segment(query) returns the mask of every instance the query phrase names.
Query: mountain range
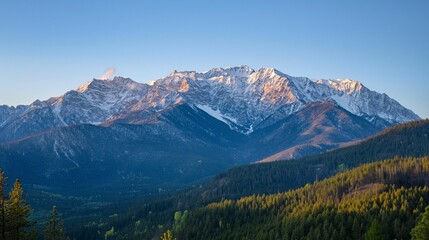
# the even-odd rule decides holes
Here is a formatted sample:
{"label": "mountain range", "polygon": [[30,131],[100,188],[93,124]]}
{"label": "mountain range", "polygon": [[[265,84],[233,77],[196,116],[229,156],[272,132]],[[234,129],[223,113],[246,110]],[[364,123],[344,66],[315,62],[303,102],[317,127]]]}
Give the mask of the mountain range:
{"label": "mountain range", "polygon": [[327,80],[313,80],[303,77],[292,77],[272,68],[255,69],[245,66],[227,68],[215,68],[203,73],[192,71],[173,71],[170,75],[147,84],[138,83],[128,78],[116,77],[110,80],[94,79],[61,96],[42,101],[38,100],[29,105],[16,107],[0,106],[0,167],[6,169],[10,177],[18,177],[29,183],[51,186],[112,186],[131,186],[135,190],[146,192],[174,189],[197,183],[232,166],[263,160],[268,161],[293,158],[320,152],[337,147],[343,144],[365,138],[389,126],[421,118],[386,95],[371,91],[359,82],[347,79]]}
{"label": "mountain range", "polygon": [[38,100],[27,106],[19,106],[15,107],[1,106],[0,111],[0,120],[1,138],[3,142],[16,139],[52,128],[81,124],[144,123],[148,116],[178,104],[185,103],[195,106],[207,112],[216,118],[228,124],[233,129],[243,133],[250,133],[255,130],[271,124],[302,109],[308,103],[320,101],[333,101],[342,108],[377,125],[386,126],[403,122],[419,119],[417,115],[386,95],[371,91],[360,83],[349,79],[329,80],[313,80],[302,77],[294,77],[284,74],[273,68],[262,68],[256,71],[246,66],[227,68],[216,68],[204,73],[199,73],[192,71],[179,72],[175,71],[166,77],[148,84],[138,83],[128,78],[116,77],[112,80],[93,79],[74,90],[70,91],[59,97],[53,97],[45,101]]}

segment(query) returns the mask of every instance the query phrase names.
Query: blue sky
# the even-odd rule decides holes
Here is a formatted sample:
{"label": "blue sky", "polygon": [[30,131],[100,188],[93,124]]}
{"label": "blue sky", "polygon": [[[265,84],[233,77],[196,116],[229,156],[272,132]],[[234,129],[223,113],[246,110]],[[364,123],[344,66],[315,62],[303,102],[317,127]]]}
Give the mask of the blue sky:
{"label": "blue sky", "polygon": [[386,93],[424,118],[429,117],[429,1],[250,1],[211,1],[205,0],[185,1],[76,1],[41,0],[34,1],[4,0],[0,2],[0,103],[9,105],[28,104],[35,100],[59,95],[78,86],[94,77],[99,77],[105,69],[112,66],[117,69],[117,75],[129,77],[139,82],[145,82],[165,76],[174,69],[204,71],[220,66],[248,65],[254,68],[269,66],[291,75],[315,78],[350,78],[360,81],[372,90]]}

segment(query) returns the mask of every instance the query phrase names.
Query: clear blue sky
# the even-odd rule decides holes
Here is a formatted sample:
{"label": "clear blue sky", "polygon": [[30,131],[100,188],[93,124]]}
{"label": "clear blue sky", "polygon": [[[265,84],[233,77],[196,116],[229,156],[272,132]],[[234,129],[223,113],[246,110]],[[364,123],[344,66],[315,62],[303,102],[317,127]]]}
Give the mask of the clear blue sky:
{"label": "clear blue sky", "polygon": [[76,1],[41,0],[35,1],[5,0],[0,2],[0,104],[28,104],[36,99],[46,99],[51,96],[57,96],[76,87],[94,77],[99,77],[107,67],[114,66],[118,74],[142,82],[163,77],[175,69],[205,71],[213,67],[223,66],[248,65],[254,68],[270,66],[290,75],[317,78],[349,78],[358,80],[371,89],[386,93],[423,117],[429,117],[429,1],[305,1],[228,1],[224,0],[166,1],[159,0],[149,1]]}

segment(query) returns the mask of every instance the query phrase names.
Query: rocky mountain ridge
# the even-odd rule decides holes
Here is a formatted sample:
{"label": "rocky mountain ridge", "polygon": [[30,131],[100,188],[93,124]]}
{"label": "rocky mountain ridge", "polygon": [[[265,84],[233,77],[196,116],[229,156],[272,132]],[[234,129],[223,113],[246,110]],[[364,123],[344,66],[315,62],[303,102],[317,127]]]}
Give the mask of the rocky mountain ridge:
{"label": "rocky mountain ridge", "polygon": [[274,123],[300,110],[308,103],[320,101],[333,101],[341,107],[358,116],[363,118],[376,125],[383,127],[403,122],[420,119],[417,115],[386,95],[371,91],[359,82],[347,79],[333,80],[313,80],[303,77],[292,77],[273,68],[263,68],[255,70],[247,66],[224,68],[215,68],[203,73],[192,71],[174,71],[164,78],[159,79],[151,84],[138,83],[128,78],[116,77],[111,80],[105,80],[93,79],[74,90],[70,91],[59,97],[54,97],[44,101],[35,101],[31,105],[14,107],[0,106],[0,143],[17,139],[54,128],[82,124],[102,124],[106,125],[117,123],[139,124],[147,121],[148,116],[182,102],[195,106],[224,121],[234,130],[246,134]]}

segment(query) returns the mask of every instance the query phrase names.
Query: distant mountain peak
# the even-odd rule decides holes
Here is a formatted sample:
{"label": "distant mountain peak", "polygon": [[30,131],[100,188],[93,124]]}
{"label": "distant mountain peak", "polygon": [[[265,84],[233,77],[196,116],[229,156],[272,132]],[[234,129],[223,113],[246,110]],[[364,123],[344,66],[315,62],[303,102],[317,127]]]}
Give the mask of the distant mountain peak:
{"label": "distant mountain peak", "polygon": [[78,87],[76,90],[77,92],[82,93],[86,92],[90,90],[107,90],[109,89],[114,91],[123,88],[136,89],[141,88],[142,85],[146,85],[147,84],[138,83],[129,78],[122,77],[118,76],[116,76],[112,79],[97,79],[95,78]]}
{"label": "distant mountain peak", "polygon": [[[180,100],[191,104],[206,106],[217,110],[223,115],[236,120],[236,123],[246,129],[256,126],[266,118],[280,109],[287,115],[300,110],[305,104],[317,101],[333,101],[343,108],[356,115],[365,117],[369,121],[380,118],[392,124],[418,119],[419,117],[386,95],[371,91],[355,80],[347,79],[310,80],[309,78],[289,76],[272,67],[266,67],[255,70],[248,66],[244,65],[233,67],[221,67],[213,68],[206,72],[186,71],[174,71],[166,77],[157,80],[149,87],[148,92],[138,103],[131,108],[132,112],[140,111],[147,112],[158,111]],[[129,118],[125,112],[113,118]],[[383,106],[388,103],[389,107]]]}
{"label": "distant mountain peak", "polygon": [[213,74],[219,74],[235,76],[247,76],[251,74],[256,71],[254,69],[246,65],[241,65],[239,66],[229,67],[223,68],[221,67],[213,68],[208,71],[203,73],[204,74],[212,75]]}
{"label": "distant mountain peak", "polygon": [[76,90],[78,92],[82,93],[88,90],[88,89],[90,85],[91,84],[95,81],[105,81],[103,80],[95,79],[95,78],[79,86]]}
{"label": "distant mountain peak", "polygon": [[[133,107],[131,111],[157,111],[174,103],[180,96],[186,103],[205,106],[216,109],[223,115],[236,120],[236,123],[247,129],[257,125],[267,117],[275,113],[278,109],[282,109],[283,114],[280,118],[300,110],[305,104],[317,101],[333,101],[343,108],[356,115],[364,117],[369,121],[381,118],[392,124],[420,118],[386,95],[371,91],[357,81],[349,79],[313,80],[303,77],[293,77],[283,73],[272,67],[266,67],[255,70],[247,66],[225,67],[218,67],[202,73],[194,71],[176,71],[164,78],[157,80],[138,105]],[[126,114],[118,118],[127,118]],[[384,106],[387,103],[389,107]]]}
{"label": "distant mountain peak", "polygon": [[271,67],[264,67],[259,69],[255,72],[258,74],[265,75],[263,76],[268,76],[272,77],[276,75],[282,76],[286,76],[286,75],[282,73],[275,68]]}
{"label": "distant mountain peak", "polygon": [[364,89],[367,89],[363,84],[356,80],[346,79],[322,79],[320,80],[316,80],[315,82],[329,86],[336,90],[343,91],[346,93],[351,94],[351,93],[360,91]]}
{"label": "distant mountain peak", "polygon": [[52,123],[36,127],[30,126],[28,132],[35,132],[60,123],[58,126],[80,124],[84,123],[99,124],[112,121],[129,122],[144,122],[144,117],[167,108],[181,101],[190,105],[204,106],[208,109],[214,109],[227,119],[234,119],[235,129],[242,129],[241,133],[247,133],[250,129],[255,130],[265,119],[269,118],[273,121],[286,117],[299,111],[308,103],[320,101],[333,101],[346,110],[375,124],[379,124],[383,127],[420,118],[410,110],[405,108],[385,94],[381,94],[370,90],[357,81],[349,79],[312,80],[305,77],[295,77],[285,74],[273,67],[266,67],[255,70],[248,66],[242,66],[213,68],[206,72],[186,71],[174,71],[167,76],[147,84],[139,83],[127,78],[118,76],[111,78],[113,70],[109,69],[102,79],[94,79],[80,86],[74,91],[70,91],[61,96],[42,101],[35,102],[31,105],[22,107],[18,109],[9,108],[0,112],[0,126],[10,126],[10,131],[14,131],[14,124],[32,124],[24,119],[24,114],[35,109],[48,108],[53,110],[51,116],[49,111],[42,111],[47,117],[46,121]]}

